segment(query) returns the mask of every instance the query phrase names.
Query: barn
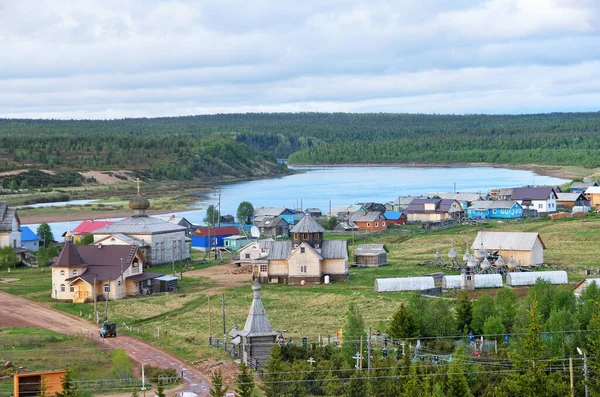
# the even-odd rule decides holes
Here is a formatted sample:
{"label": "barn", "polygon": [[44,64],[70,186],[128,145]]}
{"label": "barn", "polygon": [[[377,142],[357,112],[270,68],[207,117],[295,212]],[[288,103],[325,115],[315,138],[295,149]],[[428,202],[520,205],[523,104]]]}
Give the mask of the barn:
{"label": "barn", "polygon": [[435,288],[434,278],[431,276],[425,276],[421,277],[388,278],[383,278],[375,279],[374,288],[375,292],[389,292],[412,291],[426,290]]}
{"label": "barn", "polygon": [[538,279],[542,279],[552,284],[568,284],[568,277],[566,271],[545,271],[543,272],[509,272],[506,277],[506,284],[510,286],[529,286],[534,284]]}
{"label": "barn", "polygon": [[507,264],[512,257],[516,262],[522,266],[537,265],[544,263],[544,253],[543,251],[546,247],[538,233],[512,232],[479,232],[472,245],[471,249],[476,250],[480,249],[482,245],[489,252],[497,252]]}
{"label": "barn", "polygon": [[387,252],[383,244],[360,244],[356,249],[354,256],[355,258],[355,262],[358,267],[377,267],[382,266],[388,264],[387,259]]}

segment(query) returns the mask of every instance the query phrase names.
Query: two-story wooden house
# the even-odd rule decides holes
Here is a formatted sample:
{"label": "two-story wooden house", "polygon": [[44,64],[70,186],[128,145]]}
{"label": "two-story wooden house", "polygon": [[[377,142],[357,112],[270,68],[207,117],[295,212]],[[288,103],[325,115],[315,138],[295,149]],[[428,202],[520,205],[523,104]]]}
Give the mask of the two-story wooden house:
{"label": "two-story wooden house", "polygon": [[512,196],[512,200],[516,201],[521,205],[523,209],[530,210],[535,210],[539,213],[551,213],[556,212],[556,205],[557,196],[555,190],[552,186],[543,186],[514,188]]}

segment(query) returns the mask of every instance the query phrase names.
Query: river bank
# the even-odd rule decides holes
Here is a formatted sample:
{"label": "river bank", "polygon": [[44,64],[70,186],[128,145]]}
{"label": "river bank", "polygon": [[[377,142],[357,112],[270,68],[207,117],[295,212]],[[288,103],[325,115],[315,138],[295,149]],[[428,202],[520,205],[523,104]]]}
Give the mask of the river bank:
{"label": "river bank", "polygon": [[600,178],[600,168],[587,168],[579,166],[564,166],[552,165],[530,164],[502,164],[502,165],[491,163],[371,163],[349,164],[320,164],[288,163],[289,167],[399,167],[422,168],[447,168],[470,167],[488,167],[506,169],[531,171],[538,175],[564,179],[578,179],[586,177],[596,177]]}

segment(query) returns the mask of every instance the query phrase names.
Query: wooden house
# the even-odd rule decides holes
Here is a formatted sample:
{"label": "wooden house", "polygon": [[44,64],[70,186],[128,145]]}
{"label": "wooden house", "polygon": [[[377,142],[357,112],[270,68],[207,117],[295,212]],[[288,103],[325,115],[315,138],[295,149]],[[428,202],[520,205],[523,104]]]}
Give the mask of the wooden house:
{"label": "wooden house", "polygon": [[21,248],[26,249],[31,252],[38,252],[40,244],[40,239],[29,227],[25,226],[21,226]]}
{"label": "wooden house", "polygon": [[425,196],[398,196],[392,203],[392,207],[391,211],[398,212],[403,211],[408,208],[411,202],[415,199],[428,199],[431,197]]}
{"label": "wooden house", "polygon": [[534,265],[539,265],[544,263],[544,253],[545,245],[538,233],[512,232],[479,232],[472,245],[472,250],[479,250],[482,246],[489,252],[497,252],[504,260],[507,264],[512,257],[515,262],[523,266]]}
{"label": "wooden house", "polygon": [[600,186],[593,186],[588,188],[587,187],[585,194],[591,205],[595,210],[600,210]]}
{"label": "wooden house", "polygon": [[384,213],[386,209],[385,205],[381,203],[369,202],[365,202],[361,203],[357,203],[357,204],[362,206],[365,210],[370,212],[373,211]]}
{"label": "wooden house", "polygon": [[371,232],[378,231],[383,231],[387,230],[388,226],[386,217],[382,213],[378,211],[365,211],[363,212],[357,212],[351,215],[349,219],[352,222],[362,231],[367,231]]}
{"label": "wooden house", "polygon": [[386,211],[384,215],[388,222],[388,225],[405,225],[407,222],[407,216],[404,212],[400,212]]}
{"label": "wooden house", "polygon": [[580,193],[557,193],[557,199],[556,201],[558,209],[569,210],[573,212],[590,212],[591,204],[584,194]]}
{"label": "wooden house", "polygon": [[285,237],[289,237],[289,231],[290,225],[287,221],[282,218],[274,216],[276,217],[263,217],[258,221],[253,224],[259,229],[261,237],[271,238],[275,238],[279,236]]}
{"label": "wooden house", "polygon": [[482,195],[481,193],[461,192],[448,193],[442,192],[433,192],[428,194],[429,197],[434,197],[444,199],[449,199],[458,201],[463,209],[466,209],[474,203],[480,201],[485,200],[487,195]]}
{"label": "wooden house", "polygon": [[[197,228],[197,226],[193,224],[184,217],[172,215],[170,216],[159,216],[158,218],[166,222],[172,223],[172,224],[184,227],[186,231],[185,232],[186,236],[190,238]],[[223,217],[221,218],[224,220],[227,218]]]}
{"label": "wooden house", "polygon": [[499,201],[475,201],[467,210],[468,218],[484,219],[493,218],[500,219],[513,219],[523,217],[523,209],[519,203],[515,201]]}
{"label": "wooden house", "polygon": [[356,249],[354,254],[355,262],[358,267],[377,267],[382,266],[388,264],[387,259],[387,252],[385,249],[383,244],[360,244]]}
{"label": "wooden house", "polygon": [[192,236],[192,248],[204,251],[224,247],[224,239],[230,236],[239,234],[239,230],[233,226],[224,226],[220,227],[198,227]]}
{"label": "wooden house", "polygon": [[287,208],[281,207],[258,207],[254,209],[253,219],[259,222],[263,218],[274,217],[278,217],[284,219],[289,225],[293,225],[295,222],[295,211]]}
{"label": "wooden house", "polygon": [[353,214],[357,212],[364,212],[365,208],[360,205],[341,205],[339,206],[331,206],[330,211],[328,214],[329,217],[335,217],[339,220],[347,220]]}
{"label": "wooden house", "polygon": [[407,215],[408,222],[438,222],[450,219],[456,219],[462,217],[463,209],[458,201],[450,199],[413,199],[405,212]]}
{"label": "wooden house", "polygon": [[360,231],[360,229],[354,222],[347,220],[343,220],[339,222],[338,222],[334,228],[333,230],[336,232],[356,232]]}
{"label": "wooden house", "polygon": [[508,201],[512,200],[512,196],[513,194],[514,188],[500,188],[498,189],[491,189],[490,192],[489,197],[491,200],[495,200]]}
{"label": "wooden house", "polygon": [[251,241],[247,236],[241,235],[233,235],[224,238],[224,248],[228,249],[232,251],[237,251],[242,248],[249,244]]}
{"label": "wooden house", "polygon": [[347,242],[343,240],[323,240],[324,229],[310,215],[306,215],[303,219],[291,228],[292,241],[272,241],[266,260],[253,260],[255,276],[263,282],[295,284],[320,283],[328,280],[339,280],[346,281],[348,277],[348,265]]}
{"label": "wooden house", "polygon": [[555,190],[552,186],[543,186],[514,188],[512,196],[512,200],[519,202],[524,210],[535,210],[539,213],[549,213],[556,212],[556,202],[557,196]]}
{"label": "wooden house", "polygon": [[[264,239],[262,240],[254,241],[239,249],[238,253],[239,257],[237,261],[233,261],[240,264],[243,263],[252,263],[252,261],[260,259],[264,259],[266,265],[266,260],[270,250],[272,243],[276,240],[270,239]],[[267,272],[266,267],[264,272]]]}
{"label": "wooden house", "polygon": [[17,213],[17,209],[13,207],[8,207],[8,203],[5,201],[0,201],[0,248],[7,246],[13,247],[13,250],[21,249],[21,225],[19,217]]}
{"label": "wooden house", "polygon": [[586,189],[590,187],[595,187],[599,186],[597,182],[590,180],[586,178],[584,181],[580,182],[573,182],[570,187],[572,193],[585,193]]}
{"label": "wooden house", "polygon": [[66,242],[57,260],[52,266],[52,298],[62,300],[69,300],[78,303],[109,298],[109,300],[121,299],[126,296],[142,293],[147,281],[164,275],[159,273],[143,273],[144,265],[146,260],[139,247],[135,245],[87,245],[74,246],[72,234],[68,233]]}
{"label": "wooden house", "polygon": [[600,278],[589,278],[581,281],[575,286],[574,291],[573,291],[575,295],[579,297],[588,286],[593,283],[597,286],[596,287],[600,289]]}
{"label": "wooden house", "polygon": [[312,216],[313,217],[320,217],[323,215],[321,210],[318,208],[307,208],[304,212]]}
{"label": "wooden house", "polygon": [[266,364],[278,334],[272,328],[268,320],[266,312],[261,300],[261,285],[258,283],[253,283],[252,287],[253,293],[253,300],[243,330],[233,329],[229,334],[232,338],[232,343],[238,353],[238,356],[245,365],[252,369],[257,370]]}

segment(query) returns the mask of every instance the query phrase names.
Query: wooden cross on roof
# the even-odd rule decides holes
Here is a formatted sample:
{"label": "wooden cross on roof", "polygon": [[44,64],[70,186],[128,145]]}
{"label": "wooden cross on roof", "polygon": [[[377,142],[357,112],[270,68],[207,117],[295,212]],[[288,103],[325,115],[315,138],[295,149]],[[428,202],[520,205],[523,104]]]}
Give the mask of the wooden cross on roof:
{"label": "wooden cross on roof", "polygon": [[137,190],[137,194],[140,195],[140,184],[141,180],[138,178],[140,177],[136,178]]}

